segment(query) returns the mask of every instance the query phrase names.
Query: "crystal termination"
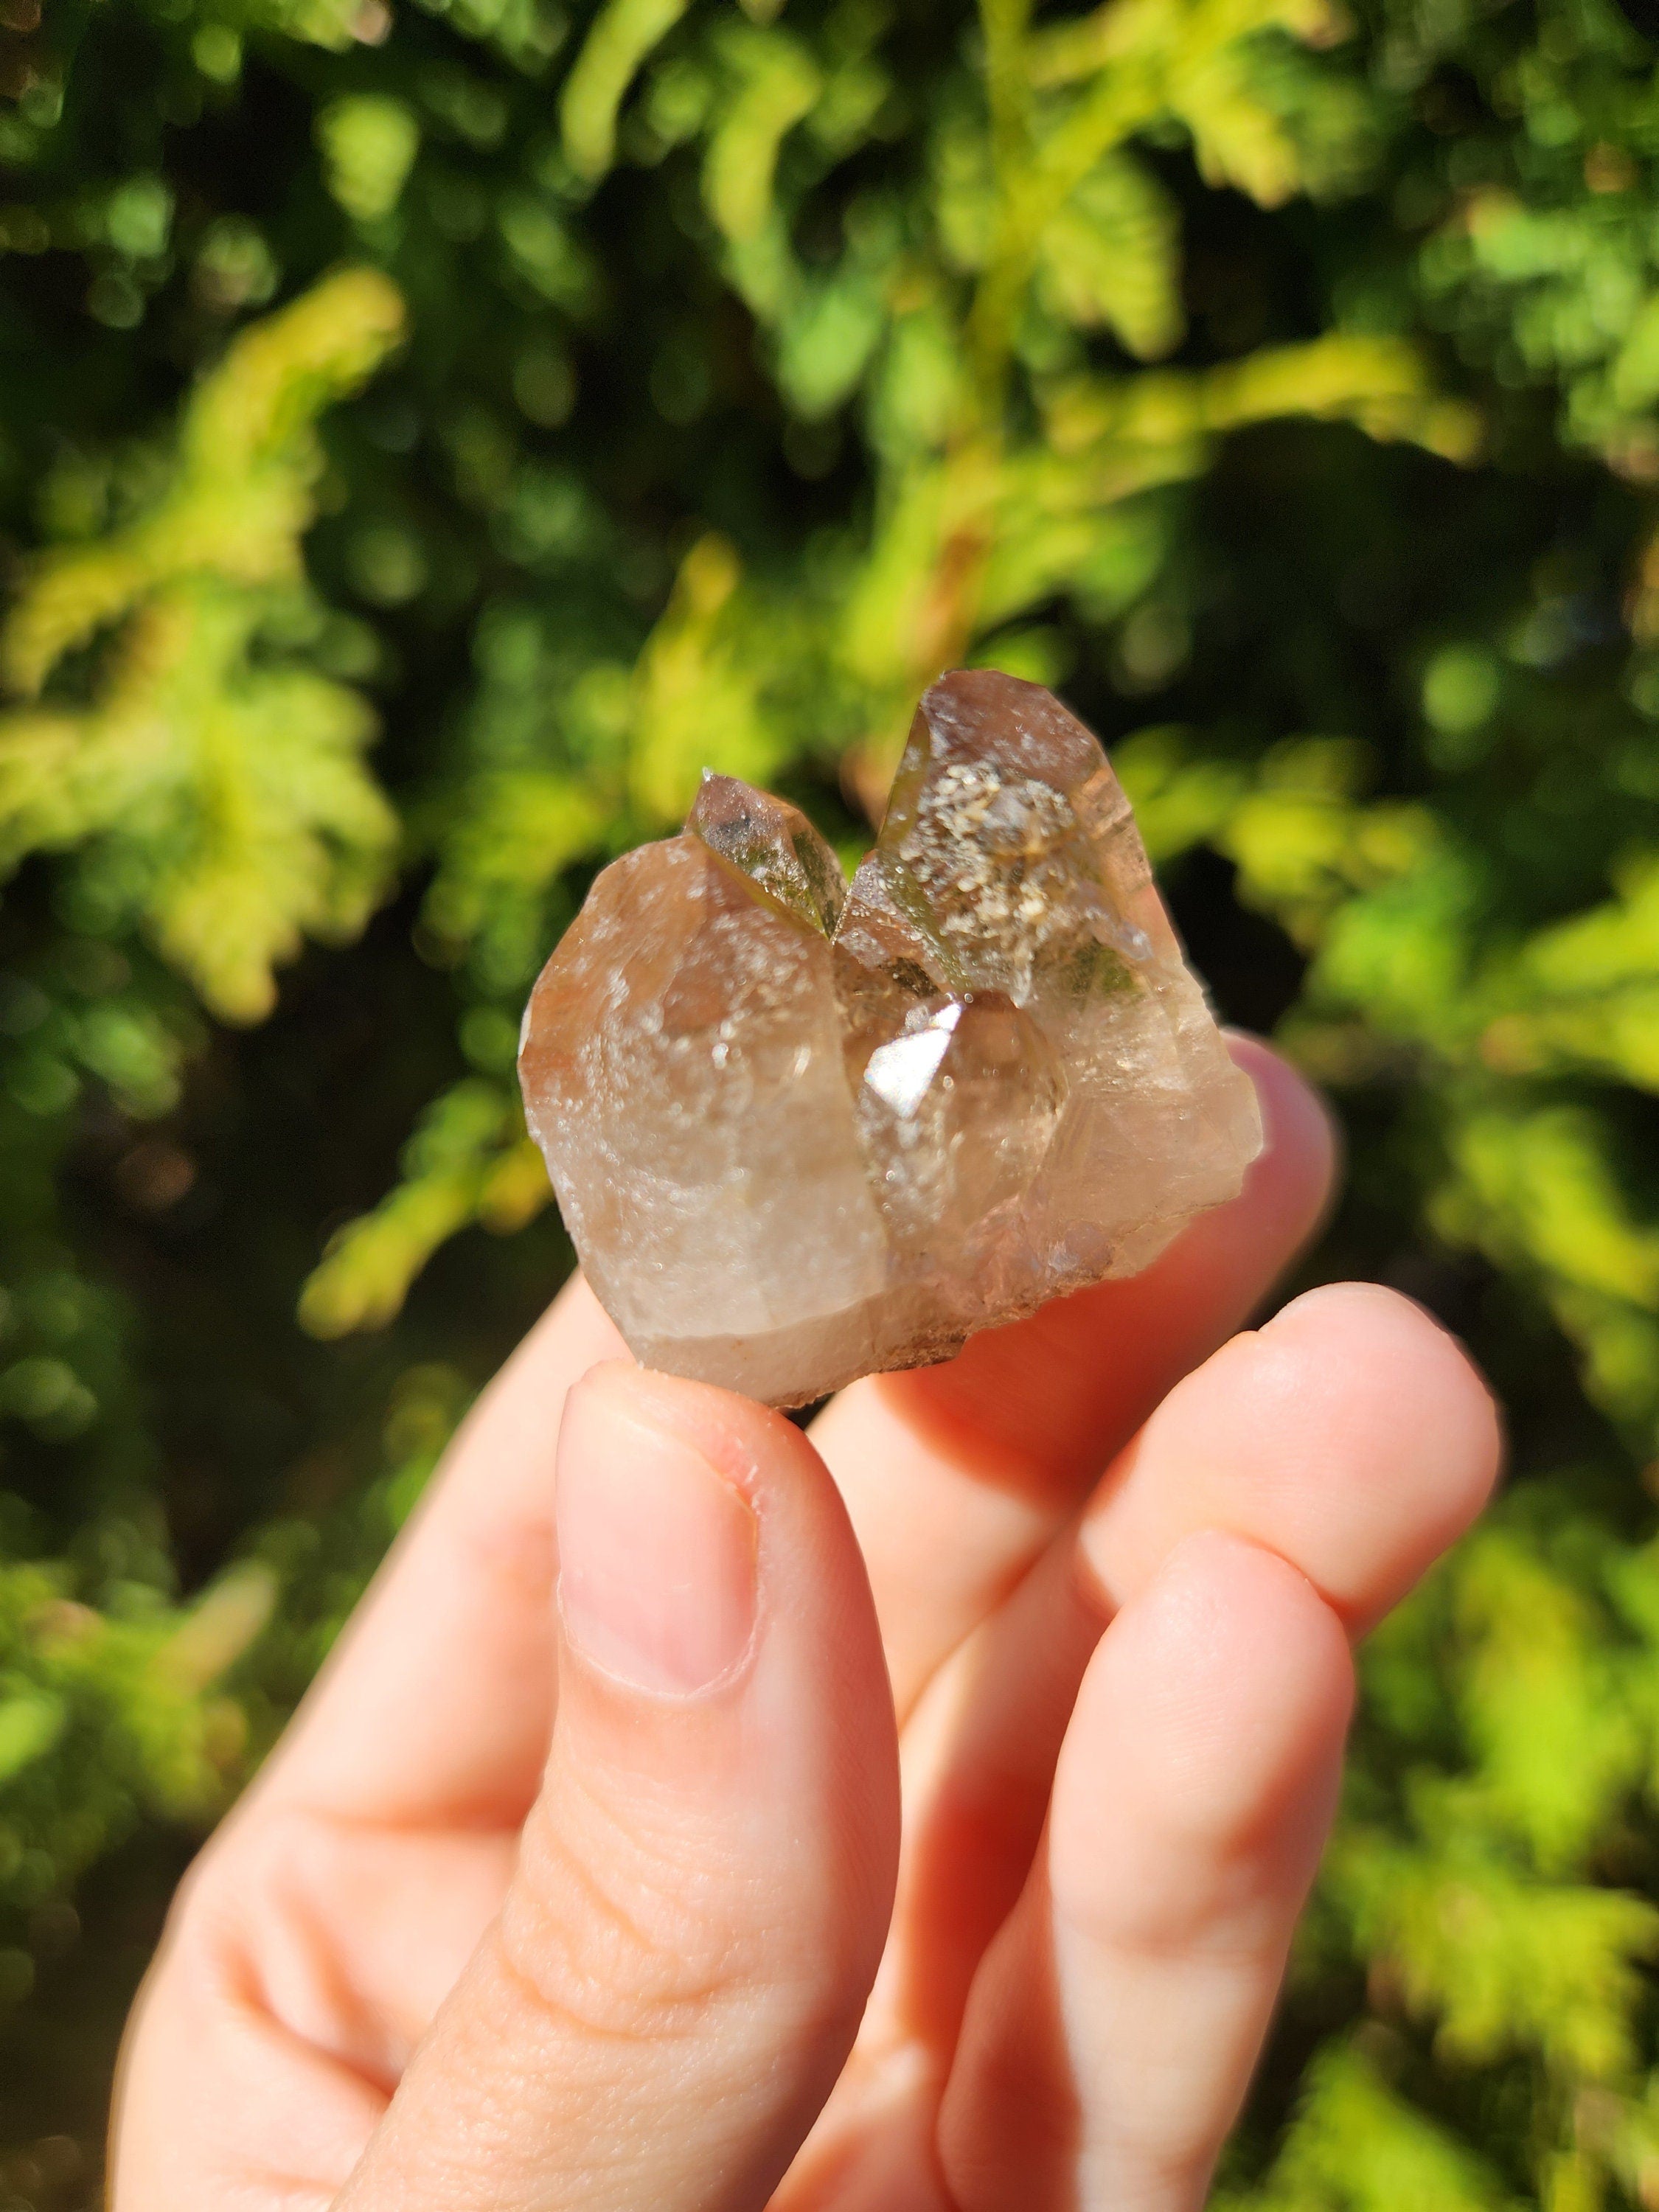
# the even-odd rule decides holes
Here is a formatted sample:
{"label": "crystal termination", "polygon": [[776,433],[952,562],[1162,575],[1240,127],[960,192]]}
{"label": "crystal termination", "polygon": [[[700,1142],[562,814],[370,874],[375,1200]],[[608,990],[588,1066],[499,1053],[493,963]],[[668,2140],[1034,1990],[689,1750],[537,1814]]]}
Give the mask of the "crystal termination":
{"label": "crystal termination", "polygon": [[877,845],[847,884],[835,854],[799,811],[732,779],[708,773],[683,835],[636,849],[604,870],[537,982],[526,1013],[519,1065],[527,1115],[592,1285],[642,1363],[785,1406],[812,1401],[860,1375],[946,1358],[975,1330],[1027,1315],[1054,1297],[1146,1267],[1194,1215],[1236,1194],[1262,1139],[1254,1087],[1231,1061],[1158,895],[1128,804],[1094,736],[1042,687],[991,672],[957,672],[933,686],[918,709]]}

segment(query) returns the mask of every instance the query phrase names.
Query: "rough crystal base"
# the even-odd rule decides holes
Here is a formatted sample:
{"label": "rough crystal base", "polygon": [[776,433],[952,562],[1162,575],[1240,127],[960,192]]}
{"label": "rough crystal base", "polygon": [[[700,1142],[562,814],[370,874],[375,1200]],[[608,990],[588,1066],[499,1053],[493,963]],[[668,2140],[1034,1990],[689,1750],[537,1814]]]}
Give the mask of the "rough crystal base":
{"label": "rough crystal base", "polygon": [[1030,1313],[1054,1296],[1146,1267],[1195,1213],[1235,1195],[1262,1139],[1254,1088],[1232,1063],[1159,899],[1127,801],[1095,737],[1042,688],[991,672],[957,672],[933,686],[919,708],[877,845],[848,887],[834,854],[797,809],[727,777],[708,775],[683,836],[635,851],[605,870],[534,987],[519,1057],[526,1112],[592,1285],[642,1362],[784,1406],[811,1401],[861,1374],[945,1358],[975,1330]]}

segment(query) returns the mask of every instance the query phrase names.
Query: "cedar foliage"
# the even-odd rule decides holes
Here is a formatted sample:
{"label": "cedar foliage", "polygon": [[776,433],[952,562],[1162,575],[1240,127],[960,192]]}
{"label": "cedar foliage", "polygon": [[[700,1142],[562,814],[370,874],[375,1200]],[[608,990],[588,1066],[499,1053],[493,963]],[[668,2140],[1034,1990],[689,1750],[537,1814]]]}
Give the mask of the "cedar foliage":
{"label": "cedar foliage", "polygon": [[787,789],[854,852],[919,688],[943,665],[977,659],[1059,684],[1110,741],[1185,928],[1226,1012],[1267,1028],[1333,1091],[1351,1139],[1350,1190],[1310,1274],[1372,1273],[1425,1298],[1470,1338],[1510,1403],[1515,1465],[1504,1503],[1370,1649],[1351,1784],[1274,2044],[1219,2186],[1237,2212],[1659,2205],[1652,1968],[1659,1950],[1659,88],[1653,52],[1607,0],[1114,0],[1089,14],[995,0],[116,0],[0,5],[0,529],[9,558],[0,669],[0,2201],[49,2211],[95,2202],[100,2108],[118,2016],[183,1857],[276,1731],[475,1389],[568,1265],[510,1075],[519,1006],[597,865],[677,821],[704,762]]}

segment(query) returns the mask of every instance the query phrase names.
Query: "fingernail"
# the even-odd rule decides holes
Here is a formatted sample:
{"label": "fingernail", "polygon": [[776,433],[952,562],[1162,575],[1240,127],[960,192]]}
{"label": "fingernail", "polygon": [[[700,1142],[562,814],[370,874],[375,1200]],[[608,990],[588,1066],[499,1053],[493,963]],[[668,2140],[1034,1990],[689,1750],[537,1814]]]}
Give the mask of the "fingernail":
{"label": "fingernail", "polygon": [[621,1684],[655,1695],[685,1696],[709,1687],[738,1666],[751,1640],[756,1611],[757,1522],[749,1505],[696,1449],[678,1436],[597,1393],[576,1392],[568,1407],[560,1443],[555,1503],[560,1564],[559,1604],[566,1639],[586,1661]]}

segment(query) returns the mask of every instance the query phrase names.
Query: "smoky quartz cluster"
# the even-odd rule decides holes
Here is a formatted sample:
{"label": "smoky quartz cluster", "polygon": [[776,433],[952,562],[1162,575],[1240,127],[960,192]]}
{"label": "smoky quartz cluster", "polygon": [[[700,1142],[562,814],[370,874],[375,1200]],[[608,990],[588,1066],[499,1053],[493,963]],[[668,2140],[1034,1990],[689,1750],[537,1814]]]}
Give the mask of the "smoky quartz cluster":
{"label": "smoky quartz cluster", "polygon": [[526,1112],[592,1285],[642,1363],[786,1406],[813,1401],[860,1375],[945,1358],[973,1331],[1028,1314],[1052,1297],[1146,1266],[1194,1214],[1234,1195],[1262,1139],[1254,1087],[1232,1062],[1160,902],[1127,802],[1096,738],[1044,688],[992,672],[957,672],[934,684],[919,707],[878,842],[848,885],[834,853],[798,810],[731,778],[708,774],[683,835],[639,848],[605,869],[540,976],[526,1013],[520,1064]]}

